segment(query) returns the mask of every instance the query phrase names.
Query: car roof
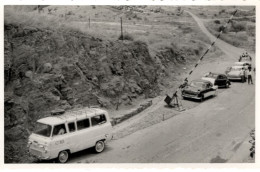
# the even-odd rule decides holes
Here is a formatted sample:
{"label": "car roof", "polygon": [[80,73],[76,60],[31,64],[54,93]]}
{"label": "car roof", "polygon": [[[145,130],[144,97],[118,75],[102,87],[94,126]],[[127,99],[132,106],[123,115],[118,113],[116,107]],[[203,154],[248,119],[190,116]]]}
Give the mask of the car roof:
{"label": "car roof", "polygon": [[244,64],[249,62],[246,61],[243,61],[239,62],[235,62],[235,64]]}
{"label": "car roof", "polygon": [[45,124],[54,125],[61,124],[66,122],[70,122],[87,118],[88,117],[92,117],[96,115],[103,114],[107,113],[105,112],[107,111],[97,108],[85,108],[83,109],[79,109],[67,111],[65,114],[52,116],[43,118],[38,120],[37,122]]}
{"label": "car roof", "polygon": [[244,66],[233,66],[230,68],[244,68]]}
{"label": "car roof", "polygon": [[211,82],[206,80],[200,79],[196,79],[191,81],[192,82],[198,82],[211,83]]}
{"label": "car roof", "polygon": [[209,75],[205,76],[206,78],[207,76],[212,74],[213,75],[226,75],[221,73],[209,72],[211,73],[205,73]]}

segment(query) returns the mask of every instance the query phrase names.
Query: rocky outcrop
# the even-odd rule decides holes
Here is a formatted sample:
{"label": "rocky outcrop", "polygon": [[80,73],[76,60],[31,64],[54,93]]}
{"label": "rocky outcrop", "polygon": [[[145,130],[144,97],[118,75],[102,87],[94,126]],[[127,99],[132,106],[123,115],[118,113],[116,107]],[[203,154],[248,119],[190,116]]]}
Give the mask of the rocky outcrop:
{"label": "rocky outcrop", "polygon": [[78,32],[62,30],[56,31],[8,24],[4,26],[5,70],[4,74],[5,80],[5,112],[4,116],[5,122],[5,162],[22,162],[20,157],[27,158],[25,152],[22,156],[18,149],[26,149],[27,137],[34,127],[35,121],[40,118],[50,115],[50,112],[58,108],[67,110],[77,107],[81,107],[98,104],[103,107],[108,108],[114,108],[123,103],[126,105],[131,104],[132,99],[142,96],[151,97],[157,95],[159,92],[157,80],[158,74],[156,71],[161,70],[150,56],[147,45],[139,41],[117,41],[113,42],[109,41],[105,41]]}

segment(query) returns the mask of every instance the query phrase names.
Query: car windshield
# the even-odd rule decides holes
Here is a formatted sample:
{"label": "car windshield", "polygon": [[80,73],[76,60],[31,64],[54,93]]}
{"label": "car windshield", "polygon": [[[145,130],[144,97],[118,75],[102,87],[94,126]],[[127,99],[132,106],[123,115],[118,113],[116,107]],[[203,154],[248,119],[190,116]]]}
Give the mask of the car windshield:
{"label": "car windshield", "polygon": [[205,88],[205,83],[204,82],[196,81],[192,81],[190,84],[190,86],[196,87]]}
{"label": "car windshield", "polygon": [[218,76],[218,74],[210,73],[206,76],[212,78],[217,78]]}
{"label": "car windshield", "polygon": [[250,61],[250,57],[242,57],[241,61],[243,62],[246,61]]}
{"label": "car windshield", "polygon": [[35,131],[34,133],[42,136],[49,137],[50,137],[52,128],[52,126],[45,124],[37,122],[36,125]]}
{"label": "car windshield", "polygon": [[231,71],[241,71],[243,69],[241,68],[231,68]]}

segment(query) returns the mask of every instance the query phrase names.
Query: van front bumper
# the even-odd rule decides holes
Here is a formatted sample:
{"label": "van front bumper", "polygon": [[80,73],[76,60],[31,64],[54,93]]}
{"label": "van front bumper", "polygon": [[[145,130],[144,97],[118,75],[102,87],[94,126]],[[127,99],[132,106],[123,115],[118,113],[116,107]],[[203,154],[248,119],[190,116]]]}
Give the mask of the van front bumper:
{"label": "van front bumper", "polygon": [[29,154],[34,157],[38,159],[44,160],[48,160],[51,159],[48,152],[44,152],[39,150],[33,149],[29,149]]}

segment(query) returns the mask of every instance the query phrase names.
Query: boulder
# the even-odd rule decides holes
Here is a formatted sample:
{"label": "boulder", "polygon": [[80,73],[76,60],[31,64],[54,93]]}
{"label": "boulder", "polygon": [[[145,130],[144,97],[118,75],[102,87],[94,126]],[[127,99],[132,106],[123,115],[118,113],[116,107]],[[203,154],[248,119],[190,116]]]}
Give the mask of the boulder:
{"label": "boulder", "polygon": [[49,73],[52,69],[52,64],[50,63],[45,63],[43,66],[43,73]]}
{"label": "boulder", "polygon": [[29,70],[30,71],[26,71],[25,74],[26,77],[32,79],[33,75],[33,72]]}

